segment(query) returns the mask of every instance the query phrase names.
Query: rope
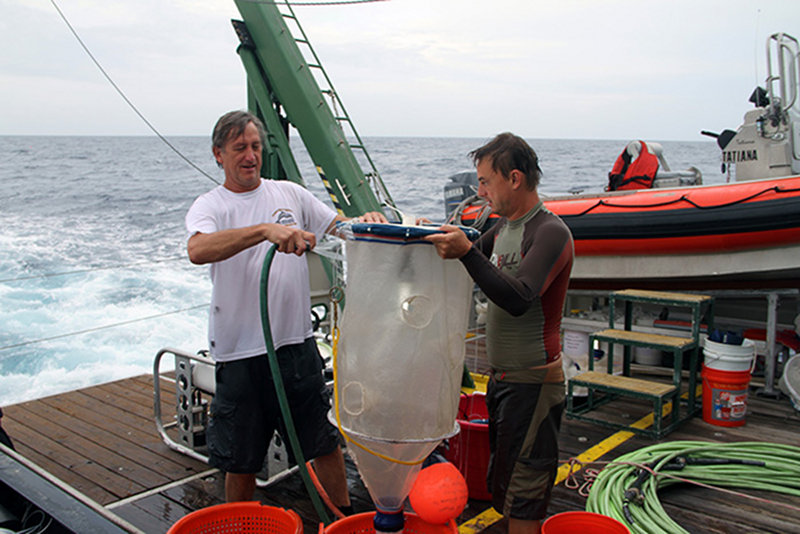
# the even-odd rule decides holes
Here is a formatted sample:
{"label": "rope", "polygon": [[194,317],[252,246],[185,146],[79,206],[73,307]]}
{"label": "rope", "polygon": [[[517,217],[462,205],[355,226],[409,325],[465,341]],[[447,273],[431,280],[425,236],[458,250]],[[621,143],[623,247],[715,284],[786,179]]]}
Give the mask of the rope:
{"label": "rope", "polygon": [[188,164],[216,184],[221,185],[218,181],[202,169],[183,154],[162,135],[155,127],[138,109],[113,80],[88,48],[54,0],[49,0],[85,52],[94,63],[106,79],[127,104],[155,135]]}
{"label": "rope", "polygon": [[334,514],[337,519],[342,519],[346,517],[344,513],[332,502],[325,489],[318,477],[311,461],[307,461],[305,465],[313,484],[323,501]]}
{"label": "rope", "polygon": [[[447,218],[446,224],[452,224],[469,226],[480,230],[489,218],[492,213],[491,209],[486,201],[476,195],[471,195],[460,202]],[[465,223],[462,218],[463,212],[469,206],[479,207],[480,211],[471,224]]]}
{"label": "rope", "polygon": [[648,204],[618,204],[601,199],[591,206],[579,213],[568,215],[561,215],[562,218],[580,217],[589,213],[602,206],[612,207],[626,209],[636,209],[657,207],[661,207],[684,202],[700,210],[707,210],[723,208],[741,204],[771,192],[778,194],[797,192],[800,188],[788,188],[777,186],[772,186],[750,195],[739,199],[724,203],[706,206],[698,204],[690,199],[685,195],[680,196],[679,198],[665,201]]}
{"label": "rope", "polygon": [[659,489],[679,483],[688,483],[760,502],[771,502],[800,513],[800,508],[789,504],[771,501],[729,489],[742,488],[771,491],[800,497],[800,448],[788,445],[758,442],[716,443],[693,441],[675,441],[642,448],[620,457],[602,470],[593,483],[586,505],[586,510],[615,518],[628,526],[632,534],[671,534],[688,532],[669,517],[658,499],[657,493]]}
{"label": "rope", "polygon": [[590,491],[593,483],[599,473],[597,469],[587,468],[583,470],[583,482],[578,481],[576,474],[584,467],[582,463],[575,458],[571,458],[567,463],[569,467],[569,471],[563,485],[569,489],[577,490],[578,494],[584,497],[588,497]]}
{"label": "rope", "polygon": [[166,258],[158,260],[151,260],[113,266],[100,267],[61,272],[47,273],[35,275],[23,276],[15,278],[0,279],[0,283],[5,283],[21,281],[35,279],[86,273],[107,270],[130,268],[132,267],[157,263],[161,263],[185,259],[188,257],[184,256],[175,256],[177,257]]}
{"label": "rope", "polygon": [[204,304],[177,310],[129,320],[91,328],[79,331],[71,332],[49,337],[26,341],[0,347],[0,351],[3,351],[28,345],[78,335],[89,333],[121,326],[176,314],[201,308],[206,308],[208,304]]}

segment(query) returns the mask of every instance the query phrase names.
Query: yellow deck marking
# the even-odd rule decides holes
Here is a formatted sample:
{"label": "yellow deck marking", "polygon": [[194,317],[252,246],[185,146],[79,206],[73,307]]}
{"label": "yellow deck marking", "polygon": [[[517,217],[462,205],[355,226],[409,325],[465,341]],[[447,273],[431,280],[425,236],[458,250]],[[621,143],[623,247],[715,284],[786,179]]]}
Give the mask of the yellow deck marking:
{"label": "yellow deck marking", "polygon": [[[622,429],[575,457],[579,463],[589,463],[597,460],[637,434]],[[480,532],[504,517],[493,508],[490,508],[458,526],[459,534],[475,534]],[[652,412],[629,426],[633,428],[645,429],[652,425],[654,416]],[[570,463],[564,463],[558,468],[555,485],[564,481],[570,473]],[[662,410],[662,417],[671,413],[672,402],[665,404]],[[702,392],[702,386],[697,386],[697,398]],[[681,398],[687,398],[688,394],[683,394]]]}

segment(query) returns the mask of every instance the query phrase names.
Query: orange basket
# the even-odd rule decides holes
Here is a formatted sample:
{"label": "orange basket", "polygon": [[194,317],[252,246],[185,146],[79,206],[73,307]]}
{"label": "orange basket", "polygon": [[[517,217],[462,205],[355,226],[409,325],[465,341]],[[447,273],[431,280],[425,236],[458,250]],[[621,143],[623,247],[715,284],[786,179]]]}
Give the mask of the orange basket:
{"label": "orange basket", "polygon": [[629,529],[625,525],[613,518],[600,514],[582,511],[570,511],[556,514],[546,519],[541,527],[541,534],[569,534],[579,532],[582,534],[630,534]]}
{"label": "orange basket", "polygon": [[[345,517],[334,522],[324,528],[320,528],[320,533],[329,534],[375,534],[373,523],[375,512],[368,512]],[[403,534],[457,534],[458,530],[453,519],[444,524],[431,524],[424,521],[418,516],[412,513],[404,513],[405,522],[403,530]]]}
{"label": "orange basket", "polygon": [[236,533],[255,534],[302,534],[303,528],[301,519],[294,511],[263,505],[258,502],[237,502],[207,507],[188,514],[175,523],[166,534],[232,534]]}

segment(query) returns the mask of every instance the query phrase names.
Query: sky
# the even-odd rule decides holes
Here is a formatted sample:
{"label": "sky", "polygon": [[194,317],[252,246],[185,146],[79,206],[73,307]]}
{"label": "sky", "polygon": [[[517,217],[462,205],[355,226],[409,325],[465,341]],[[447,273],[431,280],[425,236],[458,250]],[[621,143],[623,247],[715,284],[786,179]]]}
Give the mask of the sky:
{"label": "sky", "polygon": [[[766,39],[775,31],[800,37],[800,0],[388,0],[347,5],[296,6],[296,13],[361,136],[468,137],[487,138],[506,130],[527,138],[701,140],[700,130],[736,129],[750,106],[748,96],[766,78]],[[107,74],[146,119],[163,135],[207,135],[222,112],[246,107],[246,81],[230,19],[240,18],[233,0],[0,0],[0,121],[0,135],[153,135],[151,129],[126,103],[85,52],[54,6],[54,1]]]}

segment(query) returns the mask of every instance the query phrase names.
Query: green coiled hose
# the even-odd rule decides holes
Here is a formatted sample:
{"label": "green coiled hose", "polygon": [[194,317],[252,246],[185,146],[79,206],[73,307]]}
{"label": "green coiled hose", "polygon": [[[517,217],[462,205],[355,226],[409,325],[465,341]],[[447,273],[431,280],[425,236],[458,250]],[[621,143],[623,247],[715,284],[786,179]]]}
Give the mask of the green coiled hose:
{"label": "green coiled hose", "polygon": [[711,486],[731,488],[749,488],[800,496],[800,448],[788,445],[760,442],[719,443],[696,441],[674,441],[644,447],[620,457],[603,469],[593,483],[587,501],[586,510],[612,517],[626,525],[633,534],[671,534],[688,532],[670,518],[662,506],[657,495],[659,489],[683,482],[671,476]]}
{"label": "green coiled hose", "polygon": [[297,436],[283,382],[275,350],[269,322],[268,299],[268,283],[270,267],[278,246],[273,244],[269,249],[266,255],[262,266],[260,286],[260,306],[262,325],[268,357],[269,364],[289,443],[301,474],[302,479],[316,511],[321,521],[326,525],[331,522],[308,471],[299,441]]}

